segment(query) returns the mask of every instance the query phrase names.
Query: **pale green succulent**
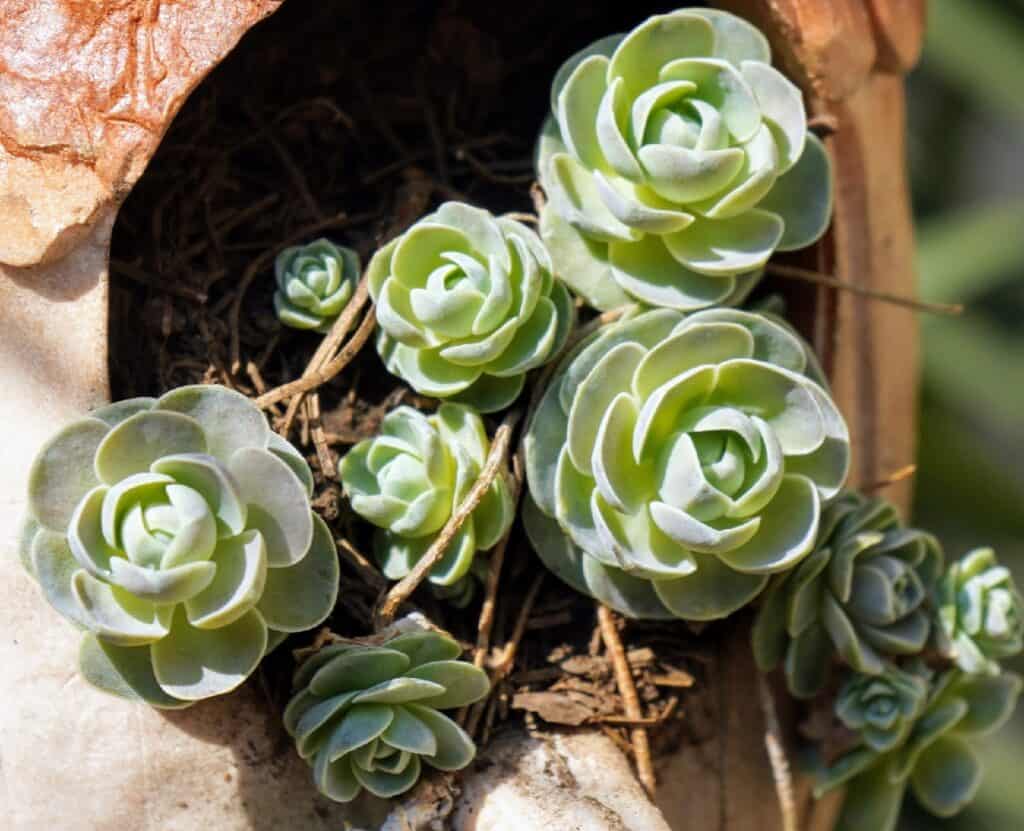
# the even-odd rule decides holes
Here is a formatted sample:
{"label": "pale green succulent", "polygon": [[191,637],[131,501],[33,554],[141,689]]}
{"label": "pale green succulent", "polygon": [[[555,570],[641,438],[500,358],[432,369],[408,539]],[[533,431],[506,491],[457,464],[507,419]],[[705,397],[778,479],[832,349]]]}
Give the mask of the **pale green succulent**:
{"label": "pale green succulent", "polygon": [[244,682],[267,652],[289,633],[309,629],[327,618],[337,597],[339,574],[335,545],[325,524],[309,508],[313,479],[305,460],[290,444],[271,432],[262,413],[246,397],[217,385],[178,388],[158,399],[140,398],[113,404],[65,427],[42,447],[30,471],[25,561],[52,606],[84,631],[79,667],[86,680],[113,693],[170,709],[227,692]]}
{"label": "pale green succulent", "polygon": [[574,321],[573,305],[565,288],[553,279],[549,256],[537,235],[522,224],[461,203],[449,201],[375,254],[368,268],[368,286],[376,305],[379,326],[378,349],[390,371],[427,396],[455,399],[488,413],[510,406],[522,390],[526,372],[552,359],[563,346]]}
{"label": "pale green succulent", "polygon": [[[339,474],[354,511],[378,527],[375,537],[374,551],[386,577],[397,581],[406,575],[429,547],[477,480],[491,447],[481,419],[470,407],[446,402],[430,417],[405,405],[386,414],[379,436],[358,443],[341,460]],[[428,580],[453,600],[468,602],[476,551],[488,550],[499,541],[513,522],[515,508],[505,474],[499,474],[449,545],[442,560],[430,571]]]}
{"label": "pale green succulent", "polygon": [[352,250],[322,238],[305,245],[287,247],[275,259],[275,276],[278,287],[274,295],[275,310],[280,321],[289,327],[326,333],[344,308],[353,294],[361,269],[358,255]]}
{"label": "pale green succulent", "polygon": [[[840,785],[848,785],[836,831],[893,831],[897,825],[901,805],[908,783],[920,805],[936,816],[949,817],[959,812],[974,798],[983,776],[982,763],[971,742],[998,729],[1011,715],[1022,686],[1020,677],[1010,672],[997,676],[968,674],[953,669],[932,680],[920,666],[900,675],[918,678],[914,681],[903,679],[887,698],[878,685],[892,679],[895,669],[881,676],[855,679],[848,684],[843,695],[857,700],[839,699],[839,714],[849,727],[860,731],[860,743],[840,757],[824,774],[815,792],[819,796]],[[888,731],[878,727],[889,719],[881,712],[891,708],[899,712]],[[927,697],[919,704],[920,690],[927,689]]]}
{"label": "pale green succulent", "polygon": [[540,226],[558,276],[592,305],[604,310],[634,301],[686,311],[741,301],[755,284],[772,252],[803,248],[821,237],[832,215],[831,165],[822,143],[808,131],[802,92],[770,65],[771,57],[766,37],[744,20],[722,11],[695,8],[654,16],[627,34],[602,39],[568,60],[557,73],[552,88],[552,110],[537,146],[537,170],[549,199]]}
{"label": "pale green succulent", "polygon": [[871,499],[847,491],[824,511],[814,553],[787,575],[781,577],[767,590],[754,627],[754,651],[761,668],[766,672],[784,661],[789,690],[798,697],[811,697],[824,689],[835,655],[858,672],[870,675],[881,674],[889,657],[919,654],[931,635],[932,612],[929,597],[942,568],[943,552],[934,537],[924,532],[903,527],[894,506],[880,499]]}
{"label": "pale green succulent", "polygon": [[701,311],[687,316],[665,309],[633,314],[596,332],[559,366],[524,437],[530,496],[525,509],[526,530],[543,561],[567,583],[632,617],[706,620],[726,616],[756,597],[773,574],[793,568],[811,552],[818,531],[821,503],[836,495],[847,474],[849,451],[848,430],[822,383],[808,346],[784,324],[766,315],[727,309]]}
{"label": "pale green succulent", "polygon": [[438,711],[461,707],[482,699],[489,691],[488,675],[472,664],[457,660],[462,650],[455,641],[438,633],[422,631],[397,636],[378,647],[344,643],[328,646],[309,658],[297,671],[294,684],[297,691],[284,712],[284,726],[295,739],[299,755],[312,766],[316,787],[331,800],[348,803],[364,788],[379,797],[394,797],[410,789],[420,778],[421,762],[443,771],[456,771],[468,765],[475,755],[475,746],[469,736],[449,717]]}
{"label": "pale green succulent", "polygon": [[998,564],[994,551],[988,548],[980,548],[969,553],[961,560],[951,565],[938,587],[939,619],[946,642],[947,652],[956,664],[967,673],[985,672],[994,674],[999,672],[997,659],[1019,654],[1024,646],[1024,604],[1008,569]]}

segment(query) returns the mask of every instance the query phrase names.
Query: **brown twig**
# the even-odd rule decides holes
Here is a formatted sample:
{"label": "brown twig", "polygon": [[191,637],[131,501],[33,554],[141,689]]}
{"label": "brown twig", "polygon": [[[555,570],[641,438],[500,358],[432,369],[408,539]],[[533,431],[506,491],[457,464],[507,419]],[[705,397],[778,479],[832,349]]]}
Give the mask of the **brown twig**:
{"label": "brown twig", "polygon": [[866,485],[862,487],[862,491],[869,493],[879,491],[913,476],[917,470],[917,465],[913,463],[904,466],[898,469],[881,480]]}
{"label": "brown twig", "polygon": [[[618,687],[627,718],[637,721],[643,717],[631,670],[611,610],[602,604],[597,604],[598,620],[603,640],[612,662]],[[631,729],[631,741],[639,778],[648,794],[653,798],[656,787],[656,783],[647,731],[644,726],[636,726]]]}
{"label": "brown twig", "polygon": [[768,263],[767,271],[778,276],[823,285],[916,311],[948,316],[957,316],[963,313],[963,304],[947,304],[926,302],[913,298],[863,286],[826,274],[809,269],[778,263]]}
{"label": "brown twig", "polygon": [[376,325],[375,311],[371,308],[352,337],[332,359],[312,372],[292,381],[273,389],[256,399],[255,404],[264,409],[274,404],[294,396],[299,396],[309,392],[326,383],[336,376],[356,355],[371,335]]}
{"label": "brown twig", "polygon": [[505,466],[512,433],[521,415],[521,411],[514,410],[507,415],[495,434],[486,461],[476,482],[451,516],[438,536],[409,573],[391,589],[378,608],[375,615],[378,629],[390,624],[402,603],[411,595],[432,569],[441,559],[454,537],[484,496],[496,477]]}
{"label": "brown twig", "polygon": [[764,676],[759,672],[757,676],[760,701],[765,721],[765,731],[764,740],[769,759],[782,818],[783,831],[797,831],[798,827],[797,814],[792,773],[785,751],[773,695]]}
{"label": "brown twig", "polygon": [[321,416],[319,395],[314,392],[306,400],[306,410],[310,425],[310,435],[315,448],[321,471],[324,477],[329,480],[333,480],[337,474],[337,470],[332,453],[325,440]]}
{"label": "brown twig", "polygon": [[379,591],[386,589],[388,585],[388,581],[358,549],[345,538],[337,538],[336,543],[340,553],[360,574],[365,581]]}

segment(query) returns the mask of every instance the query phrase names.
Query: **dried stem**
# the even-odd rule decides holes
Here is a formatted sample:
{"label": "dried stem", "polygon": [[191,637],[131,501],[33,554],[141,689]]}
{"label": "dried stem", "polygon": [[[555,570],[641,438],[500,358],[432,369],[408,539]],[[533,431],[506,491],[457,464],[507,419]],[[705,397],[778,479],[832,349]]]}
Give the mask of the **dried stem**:
{"label": "dried stem", "polygon": [[301,396],[331,380],[353,359],[368,339],[376,325],[375,311],[371,308],[352,337],[342,348],[335,357],[321,367],[295,380],[274,389],[256,399],[255,404],[263,409],[288,398]]}
{"label": "dried stem", "polygon": [[794,786],[791,769],[785,751],[773,695],[764,676],[758,672],[758,684],[760,701],[765,721],[765,734],[764,739],[770,763],[782,818],[783,831],[798,831],[798,825]]}
{"label": "dried stem", "polygon": [[861,490],[867,493],[871,493],[884,489],[913,476],[917,470],[917,464],[911,463],[900,468],[878,481],[863,486]]}
{"label": "dried stem", "polygon": [[[644,718],[628,661],[623,645],[616,627],[612,612],[608,607],[598,604],[597,615],[603,641],[612,661],[618,689],[622,699],[627,718],[638,723]],[[647,731],[645,726],[636,726],[631,729],[631,741],[639,778],[645,789],[652,798],[655,793],[656,783]]]}
{"label": "dried stem", "polygon": [[767,267],[768,272],[779,276],[827,286],[916,311],[948,316],[957,316],[963,313],[963,306],[959,304],[946,304],[925,302],[917,299],[858,285],[831,275],[824,274],[813,270],[779,263],[769,263]]}
{"label": "dried stem", "polygon": [[451,516],[439,535],[406,577],[393,587],[378,608],[375,616],[378,629],[390,624],[402,603],[411,595],[442,557],[456,534],[482,499],[486,492],[505,465],[512,433],[522,411],[514,410],[508,414],[496,432],[485,464],[477,480],[461,503]]}

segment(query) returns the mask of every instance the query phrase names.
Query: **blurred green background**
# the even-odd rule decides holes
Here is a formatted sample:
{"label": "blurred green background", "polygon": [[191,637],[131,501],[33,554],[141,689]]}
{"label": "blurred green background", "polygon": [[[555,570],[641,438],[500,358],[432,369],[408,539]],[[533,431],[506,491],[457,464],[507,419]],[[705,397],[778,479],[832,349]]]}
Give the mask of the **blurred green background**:
{"label": "blurred green background", "polygon": [[[928,38],[922,61],[909,80],[908,98],[910,166],[918,240],[919,297],[932,301],[965,303],[966,313],[958,318],[922,316],[923,362],[920,439],[914,520],[939,534],[951,559],[978,545],[993,545],[1024,586],[1024,0],[930,0]],[[1019,708],[1015,720],[986,745],[987,775],[977,801],[959,817],[942,823],[907,804],[905,830],[994,831],[1024,828],[1024,710]],[[1024,672],[1024,661],[1018,660],[1015,669]]]}

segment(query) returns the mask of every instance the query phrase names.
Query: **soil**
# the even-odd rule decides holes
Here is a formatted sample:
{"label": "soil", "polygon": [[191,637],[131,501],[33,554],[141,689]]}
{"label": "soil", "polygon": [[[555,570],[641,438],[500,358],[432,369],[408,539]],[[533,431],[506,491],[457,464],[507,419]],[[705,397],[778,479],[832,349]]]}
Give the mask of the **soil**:
{"label": "soil", "polygon": [[[358,250],[365,263],[374,249],[446,199],[467,200],[498,213],[532,211],[533,141],[548,108],[550,80],[563,58],[609,32],[622,31],[665,5],[641,2],[608,9],[602,4],[518,3],[513,14],[497,15],[488,3],[385,2],[284,3],[282,10],[254,29],[187,102],[120,214],[113,234],[111,375],[115,399],[160,393],[186,383],[219,382],[253,397],[301,376],[322,336],[283,328],[272,311],[272,256],[284,246],[325,236]],[[482,741],[506,719],[547,726],[599,723],[629,750],[623,704],[596,625],[594,604],[548,575],[540,586],[510,673],[474,726]],[[370,526],[351,513],[331,468],[352,443],[375,434],[384,411],[400,402],[431,408],[383,369],[370,339],[352,363],[308,398],[314,408],[301,408],[287,435],[305,453],[317,479],[315,504],[336,535],[359,551],[370,552]],[[680,740],[702,743],[713,730],[717,698],[708,691],[708,668],[723,641],[741,623],[731,622],[695,632],[685,625],[618,621],[656,755]],[[508,647],[530,586],[543,570],[518,526],[510,538],[499,586],[489,665]],[[379,576],[342,555],[342,600],[327,625],[347,638],[368,634],[383,585]],[[439,603],[428,590],[419,590],[412,602],[471,648],[475,642],[483,591],[463,610]],[[289,696],[294,649],[310,646],[316,633],[294,636],[266,661],[258,680],[276,708]],[[268,411],[275,429],[285,429],[283,405]],[[488,421],[493,434],[502,413]]]}

